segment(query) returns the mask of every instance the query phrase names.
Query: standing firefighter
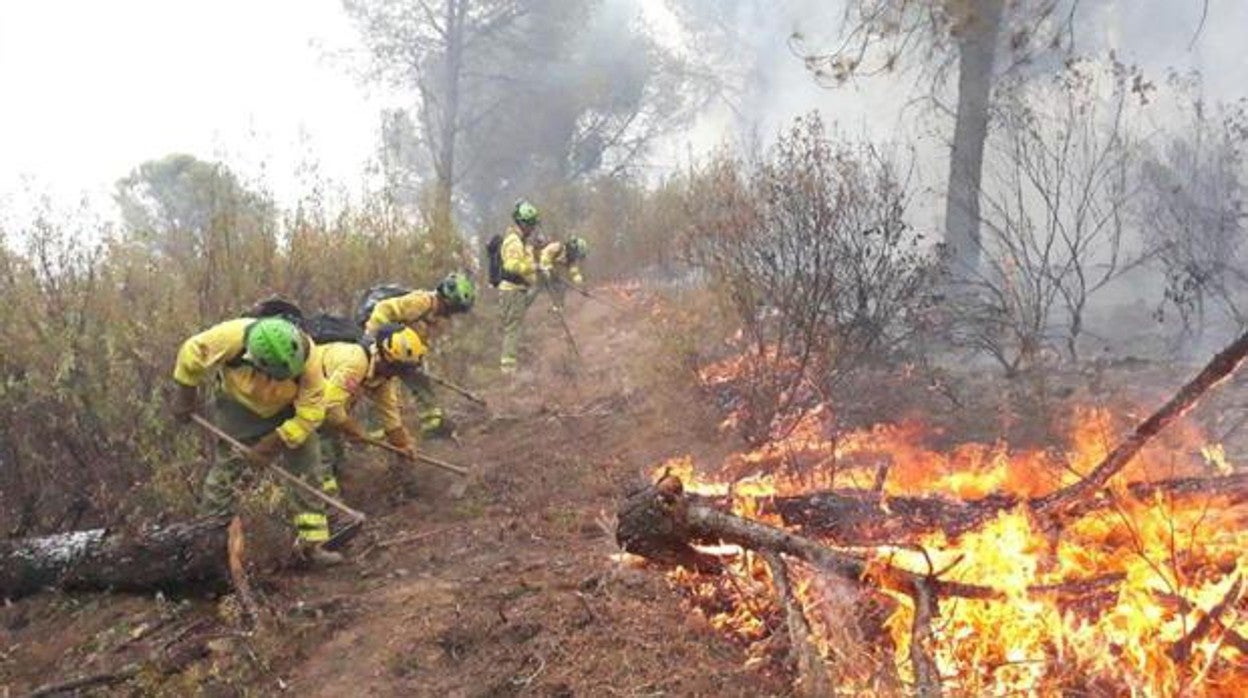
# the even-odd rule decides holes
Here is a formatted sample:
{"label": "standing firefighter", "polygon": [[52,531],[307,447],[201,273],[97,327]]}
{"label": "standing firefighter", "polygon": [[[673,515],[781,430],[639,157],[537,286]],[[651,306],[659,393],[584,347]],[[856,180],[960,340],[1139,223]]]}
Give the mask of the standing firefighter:
{"label": "standing firefighter", "polygon": [[[246,458],[221,444],[221,453],[205,479],[201,507],[205,514],[216,516],[228,515],[234,507],[236,485],[248,460],[260,468],[283,454],[289,471],[311,482],[321,471],[319,445],[316,431],[325,418],[323,373],[311,339],[290,320],[280,317],[245,318],[226,321],[186,339],[178,353],[174,376],[178,389],[173,413],[185,422],[197,410],[198,387],[214,374],[219,377],[221,392],[214,405],[213,418],[221,429],[251,448]],[[285,488],[297,534],[297,550],[304,559],[318,566],[342,563],[342,556],[321,547],[329,538],[328,520],[320,503],[293,488]]]}
{"label": "standing firefighter", "polygon": [[[451,272],[432,290],[408,290],[395,287],[379,287],[366,296],[362,310],[365,333],[375,337],[384,325],[395,324],[410,327],[419,335],[423,345],[427,346],[443,324],[443,320],[452,315],[469,311],[475,303],[476,289],[471,279],[465,273]],[[401,379],[417,400],[421,435],[431,435],[449,432],[444,412],[440,406],[427,376],[418,369],[402,372]]]}
{"label": "standing firefighter", "polygon": [[583,238],[573,236],[564,242],[552,242],[541,249],[539,261],[539,272],[543,286],[551,296],[552,308],[555,312],[562,312],[567,289],[569,285],[580,286],[584,281],[579,265],[588,255],[588,244]]}
{"label": "standing firefighter", "polygon": [[345,462],[344,440],[363,442],[369,439],[363,425],[349,413],[362,395],[371,402],[384,431],[386,442],[413,455],[415,451],[414,440],[402,421],[399,379],[415,370],[426,352],[426,347],[415,330],[398,324],[384,324],[377,328],[376,335],[368,335],[360,342],[337,341],[316,346],[327,381],[325,389],[326,429],[323,441],[328,457],[328,467],[322,482],[323,489],[330,494],[338,493],[337,477]]}
{"label": "standing firefighter", "polygon": [[503,335],[500,367],[504,373],[514,373],[517,365],[517,353],[525,315],[534,298],[537,289],[538,273],[535,263],[535,252],[532,239],[539,222],[538,209],[527,201],[519,201],[514,208],[512,216],[514,224],[509,227],[502,238],[498,254],[499,278],[497,286],[501,294],[502,320]]}

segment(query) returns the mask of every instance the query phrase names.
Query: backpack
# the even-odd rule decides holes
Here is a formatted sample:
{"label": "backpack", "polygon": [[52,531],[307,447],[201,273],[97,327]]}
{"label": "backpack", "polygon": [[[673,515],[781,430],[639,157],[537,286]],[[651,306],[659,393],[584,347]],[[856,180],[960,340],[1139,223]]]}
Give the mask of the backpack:
{"label": "backpack", "polygon": [[486,244],[487,260],[487,264],[489,276],[489,282],[492,287],[497,287],[503,279],[503,263],[501,254],[501,250],[503,238],[502,235],[495,234]]}
{"label": "backpack", "polygon": [[304,315],[301,309],[294,303],[278,296],[271,296],[255,303],[244,315],[258,319],[272,317],[281,317],[302,328],[304,324]]}
{"label": "backpack", "polygon": [[366,290],[357,306],[356,321],[361,328],[366,324],[377,304],[383,300],[403,295],[410,293],[412,289],[395,284],[379,284]]}
{"label": "backpack", "polygon": [[317,345],[339,342],[360,343],[363,337],[362,329],[346,318],[325,313],[321,313],[306,319],[304,326],[305,330]]}
{"label": "backpack", "polygon": [[505,271],[502,256],[503,235],[495,235],[487,242],[486,249],[490,286],[497,287],[504,280],[518,285],[527,286],[528,283],[523,276]]}

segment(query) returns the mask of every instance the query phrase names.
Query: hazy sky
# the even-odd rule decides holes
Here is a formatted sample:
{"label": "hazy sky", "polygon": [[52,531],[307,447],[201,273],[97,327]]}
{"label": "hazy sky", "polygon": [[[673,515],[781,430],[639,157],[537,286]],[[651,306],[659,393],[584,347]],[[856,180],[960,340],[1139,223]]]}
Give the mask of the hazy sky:
{"label": "hazy sky", "polygon": [[[247,178],[262,178],[282,202],[289,203],[302,189],[295,175],[301,161],[316,161],[326,177],[358,190],[365,161],[376,151],[380,108],[404,105],[403,97],[357,84],[350,72],[351,59],[326,57],[360,51],[354,28],[336,0],[0,0],[0,213],[11,212],[23,202],[23,176],[33,177],[34,187],[68,201],[86,190],[107,203],[113,182],[142,161],[178,151],[225,161]],[[885,140],[914,140],[934,122],[901,109],[913,85],[873,79],[839,90],[819,89],[789,49],[787,39],[794,29],[810,34],[835,22],[833,0],[778,0],[770,9],[741,12],[745,50],[762,54],[755,77],[763,85],[754,101],[739,106],[766,141],[794,115],[818,108],[843,130]],[[1197,0],[1102,0],[1086,29],[1103,35],[1157,72],[1161,66],[1188,63],[1206,70],[1211,95],[1240,98],[1248,89],[1248,52],[1241,50],[1243,28],[1248,25],[1248,0],[1212,0],[1210,20],[1195,51],[1186,47],[1200,15]],[[657,167],[676,165],[689,154],[742,134],[741,112],[718,111],[702,118],[695,133],[674,135],[652,159]],[[666,40],[676,31],[655,8],[663,0],[638,0]],[[931,150],[930,162],[941,164],[942,138],[919,139],[919,147]]]}
{"label": "hazy sky", "polygon": [[[0,0],[0,196],[19,190],[23,175],[34,175],[37,186],[64,197],[81,191],[106,192],[113,181],[144,160],[179,151],[224,159],[251,177],[264,176],[281,198],[295,191],[294,173],[305,152],[319,161],[324,172],[335,179],[354,180],[377,143],[378,111],[387,100],[356,85],[346,68],[326,60],[326,48],[336,51],[355,44],[354,30],[337,0]],[[262,174],[258,164],[265,162],[270,171]]]}

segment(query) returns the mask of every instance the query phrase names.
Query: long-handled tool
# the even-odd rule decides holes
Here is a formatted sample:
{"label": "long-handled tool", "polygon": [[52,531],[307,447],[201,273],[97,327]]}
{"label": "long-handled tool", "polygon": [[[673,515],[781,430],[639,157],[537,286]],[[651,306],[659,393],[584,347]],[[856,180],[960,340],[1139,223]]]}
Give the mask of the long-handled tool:
{"label": "long-handled tool", "polygon": [[569,284],[574,291],[587,298],[597,301],[618,312],[626,312],[624,308],[617,304],[607,300],[598,294],[592,293],[588,290],[576,284]]}
{"label": "long-handled tool", "polygon": [[571,348],[578,362],[582,362],[582,357],[578,346],[568,325],[562,309],[557,309],[555,313]]}
{"label": "long-handled tool", "polygon": [[364,443],[396,454],[413,461],[425,463],[466,477],[471,475],[471,469],[457,465],[426,455],[418,453],[414,454],[384,441],[372,439],[365,439]]}
{"label": "long-handled tool", "polygon": [[366,439],[364,443],[393,453],[413,462],[422,462],[460,475],[462,479],[453,485],[449,491],[450,498],[458,500],[463,497],[470,483],[477,479],[474,470],[453,464],[427,455],[410,452],[394,446],[384,441],[372,439]]}
{"label": "long-handled tool", "polygon": [[[362,523],[368,521],[368,517],[325,493],[296,477],[291,472],[275,463],[268,463],[267,468],[278,477],[283,479],[302,492],[316,498],[352,518],[352,526],[358,526]],[[191,420],[213,436],[217,437],[243,456],[251,457],[251,447],[229,435],[219,427],[192,412]]]}
{"label": "long-handled tool", "polygon": [[485,399],[450,381],[435,374],[422,369],[422,373],[432,382],[456,393],[470,401],[484,407],[488,407]]}

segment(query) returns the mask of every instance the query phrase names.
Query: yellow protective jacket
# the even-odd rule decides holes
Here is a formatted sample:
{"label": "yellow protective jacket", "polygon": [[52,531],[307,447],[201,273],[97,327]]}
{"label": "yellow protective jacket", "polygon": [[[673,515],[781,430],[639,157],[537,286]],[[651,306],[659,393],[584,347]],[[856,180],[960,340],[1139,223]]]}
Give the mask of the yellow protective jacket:
{"label": "yellow protective jacket", "polygon": [[326,381],[325,394],[326,422],[335,426],[343,424],[348,418],[348,413],[362,395],[373,402],[382,426],[386,431],[403,428],[400,406],[399,382],[397,378],[376,377],[376,357],[359,344],[348,342],[335,342],[317,346]]}
{"label": "yellow protective jacket", "polygon": [[411,327],[427,342],[432,332],[438,325],[441,318],[435,312],[439,302],[435,291],[415,290],[406,294],[382,300],[376,304],[365,324],[365,331],[373,335],[381,325],[389,323],[403,324]]}
{"label": "yellow protective jacket", "polygon": [[317,429],[325,418],[324,395],[324,376],[314,344],[308,339],[310,349],[304,372],[297,379],[275,380],[240,360],[245,350],[245,332],[255,320],[251,318],[239,318],[221,323],[193,336],[184,342],[178,354],[174,377],[179,384],[195,387],[201,385],[210,374],[219,371],[221,385],[225,394],[262,418],[270,418],[293,406],[294,414],[276,429],[288,448],[298,447]]}
{"label": "yellow protective jacket", "polygon": [[519,284],[505,279],[499,283],[498,289],[504,291],[523,291],[537,283],[537,268],[535,262],[535,251],[531,243],[525,241],[520,229],[513,224],[506,231],[501,246],[501,255],[504,274],[517,276],[525,280],[525,284]]}
{"label": "yellow protective jacket", "polygon": [[570,262],[566,245],[557,241],[548,244],[541,250],[539,264],[541,269],[549,271],[553,275],[578,284],[583,283],[583,277],[578,265]]}

